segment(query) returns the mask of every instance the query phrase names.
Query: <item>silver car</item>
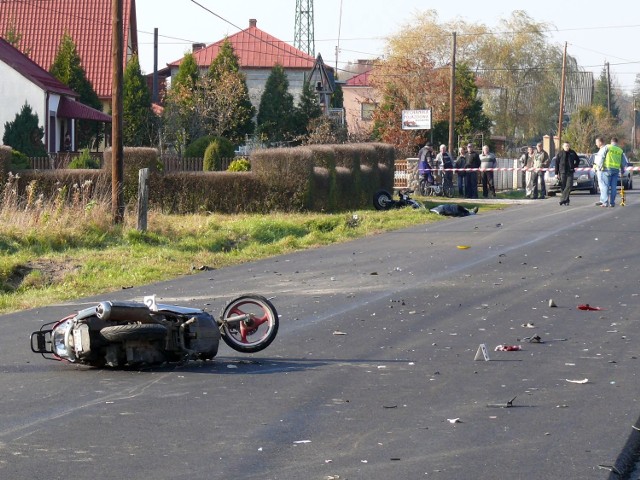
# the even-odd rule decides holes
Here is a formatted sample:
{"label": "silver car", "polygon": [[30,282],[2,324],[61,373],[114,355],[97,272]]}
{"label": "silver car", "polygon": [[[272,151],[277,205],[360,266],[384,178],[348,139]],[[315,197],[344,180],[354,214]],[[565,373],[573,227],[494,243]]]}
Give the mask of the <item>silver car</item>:
{"label": "silver car", "polygon": [[[599,186],[593,165],[593,155],[590,159],[587,155],[582,154],[578,154],[579,160],[578,170],[574,171],[572,190],[587,190],[592,194],[599,194]],[[560,192],[559,180],[555,174],[556,157],[552,157],[549,168],[545,175],[545,183],[548,196],[552,196]]]}

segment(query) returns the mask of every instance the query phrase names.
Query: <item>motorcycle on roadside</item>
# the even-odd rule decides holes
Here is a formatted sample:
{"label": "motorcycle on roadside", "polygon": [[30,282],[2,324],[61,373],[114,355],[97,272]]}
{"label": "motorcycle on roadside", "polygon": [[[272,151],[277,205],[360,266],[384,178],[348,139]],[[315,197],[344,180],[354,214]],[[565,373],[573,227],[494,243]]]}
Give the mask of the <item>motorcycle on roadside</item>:
{"label": "motorcycle on roadside", "polygon": [[244,353],[255,353],[267,348],[274,340],[278,332],[279,320],[276,309],[268,299],[260,295],[248,294],[237,297],[227,304],[218,318],[201,309],[156,303],[155,296],[145,297],[143,302],[126,302],[104,301],[56,321],[44,324],[39,330],[31,334],[31,350],[48,359],[99,367],[133,367],[171,362],[186,362],[190,360],[210,360],[217,355],[220,338],[232,349]]}

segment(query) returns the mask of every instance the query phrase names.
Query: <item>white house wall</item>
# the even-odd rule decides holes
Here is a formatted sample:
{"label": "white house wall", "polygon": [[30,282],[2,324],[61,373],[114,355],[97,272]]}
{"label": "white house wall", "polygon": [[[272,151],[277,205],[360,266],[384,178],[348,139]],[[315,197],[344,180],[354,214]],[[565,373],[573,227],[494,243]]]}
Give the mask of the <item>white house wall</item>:
{"label": "white house wall", "polygon": [[46,103],[46,94],[42,89],[28,80],[15,70],[0,60],[0,144],[4,135],[4,127],[5,123],[14,121],[17,114],[19,114],[25,102],[29,105],[34,113],[38,115],[39,126],[44,128],[45,122],[47,120]]}

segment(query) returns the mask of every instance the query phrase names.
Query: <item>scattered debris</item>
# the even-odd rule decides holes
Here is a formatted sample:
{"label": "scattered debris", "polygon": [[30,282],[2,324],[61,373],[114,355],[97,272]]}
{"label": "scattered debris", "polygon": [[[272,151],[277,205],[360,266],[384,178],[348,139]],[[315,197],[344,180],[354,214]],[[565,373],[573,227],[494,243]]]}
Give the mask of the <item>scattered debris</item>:
{"label": "scattered debris", "polygon": [[522,349],[521,345],[499,345],[495,347],[494,351],[518,351],[522,350]]}
{"label": "scattered debris", "polygon": [[536,335],[538,334],[532,336],[521,338],[523,339],[518,339],[518,341],[525,341],[531,343],[544,343],[539,335]]}
{"label": "scattered debris", "polygon": [[386,409],[394,409],[398,407],[397,404],[393,404],[395,405],[383,405],[383,408]]}
{"label": "scattered debris", "polygon": [[459,419],[461,418],[450,418],[452,419],[447,419],[448,422],[452,424],[461,423],[463,422]]}
{"label": "scattered debris", "polygon": [[471,248],[469,247],[471,246],[463,245],[458,245],[457,248],[462,250],[467,249]]}
{"label": "scattered debris", "polygon": [[588,304],[582,304],[577,306],[578,309],[588,311],[598,311],[605,310],[604,308],[591,306]]}
{"label": "scattered debris", "polygon": [[586,378],[579,380],[574,380],[566,379],[567,382],[577,384],[584,384],[588,383],[588,379]]}
{"label": "scattered debris", "polygon": [[335,331],[334,330],[333,335],[340,336],[347,335],[347,333],[340,331]]}
{"label": "scattered debris", "polygon": [[514,396],[513,398],[505,403],[489,404],[487,404],[487,407],[496,408],[509,408],[513,407],[513,402],[517,397],[518,396]]}
{"label": "scattered debris", "polygon": [[549,307],[552,308],[556,308],[557,306],[557,305],[553,299],[550,299],[548,303]]}
{"label": "scattered debris", "polygon": [[311,443],[311,440],[297,440],[299,441],[295,441],[292,443],[297,444],[302,444]]}
{"label": "scattered debris", "polygon": [[525,324],[521,324],[522,327],[527,328],[535,328],[535,325],[533,323],[529,322]]}

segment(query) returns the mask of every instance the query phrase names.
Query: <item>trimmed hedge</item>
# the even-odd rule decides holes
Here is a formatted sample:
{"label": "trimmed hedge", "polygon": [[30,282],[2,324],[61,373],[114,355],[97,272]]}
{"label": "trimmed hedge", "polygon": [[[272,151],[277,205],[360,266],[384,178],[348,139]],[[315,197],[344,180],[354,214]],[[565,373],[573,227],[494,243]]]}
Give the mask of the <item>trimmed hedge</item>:
{"label": "trimmed hedge", "polygon": [[9,166],[11,162],[12,154],[12,150],[10,146],[0,145],[0,184],[3,184],[5,181],[5,179],[9,172]]}
{"label": "trimmed hedge", "polygon": [[[242,213],[267,213],[271,211],[338,211],[370,207],[373,193],[381,188],[392,191],[395,154],[393,147],[383,144],[355,144],[351,145],[319,145],[291,148],[255,150],[251,156],[251,172],[161,172],[158,151],[152,148],[124,148],[124,182],[125,202],[130,203],[137,198],[138,172],[141,168],[150,168],[149,191],[150,206],[167,213],[185,214],[199,212]],[[111,148],[104,153],[104,167],[100,170],[58,170],[21,172],[19,187],[22,193],[30,180],[37,180],[39,191],[49,196],[56,195],[62,184],[69,192],[75,184],[82,185],[88,179],[96,186],[94,193],[111,196],[112,160]],[[0,147],[0,173],[10,157],[11,149]]]}

